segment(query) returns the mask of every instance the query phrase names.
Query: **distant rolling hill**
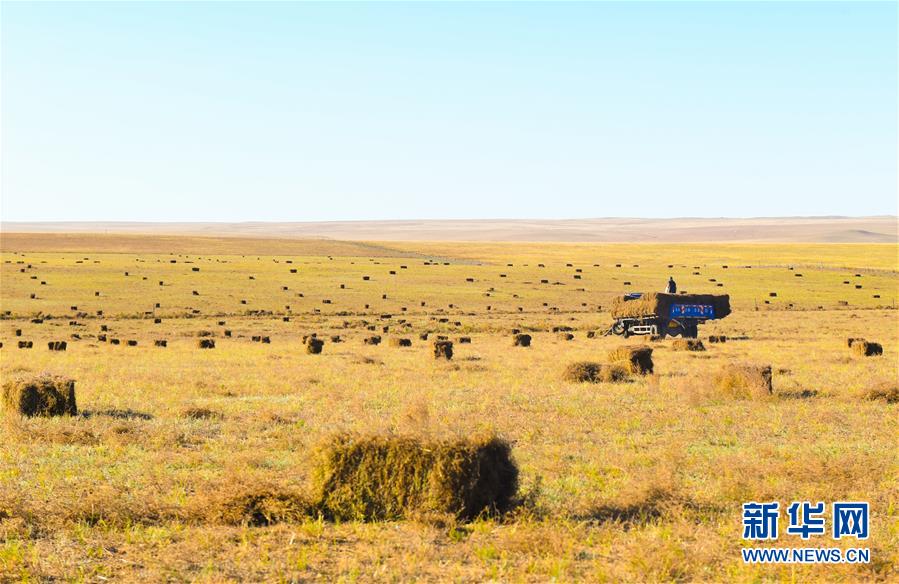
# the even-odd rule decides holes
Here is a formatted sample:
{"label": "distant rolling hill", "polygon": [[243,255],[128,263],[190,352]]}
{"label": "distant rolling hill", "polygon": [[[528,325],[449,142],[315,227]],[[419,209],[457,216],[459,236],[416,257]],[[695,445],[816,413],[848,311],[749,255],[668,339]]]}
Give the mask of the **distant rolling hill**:
{"label": "distant rolling hill", "polygon": [[799,217],[735,219],[731,218],[687,218],[665,219],[612,218],[557,220],[487,219],[483,220],[404,220],[382,221],[198,223],[87,222],[1,222],[0,233],[87,233],[177,235],[295,239],[330,239],[354,241],[512,241],[557,242],[808,242],[835,243],[898,243],[897,216],[870,217]]}

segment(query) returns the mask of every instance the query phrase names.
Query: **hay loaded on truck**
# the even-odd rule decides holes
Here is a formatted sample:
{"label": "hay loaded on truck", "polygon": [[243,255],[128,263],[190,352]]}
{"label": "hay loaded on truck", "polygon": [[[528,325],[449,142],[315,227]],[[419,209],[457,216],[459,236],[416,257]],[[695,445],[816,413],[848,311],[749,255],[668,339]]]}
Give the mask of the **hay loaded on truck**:
{"label": "hay loaded on truck", "polygon": [[631,335],[678,336],[689,338],[696,338],[698,334],[698,325],[706,321],[724,318],[730,314],[729,295],[646,293],[628,293],[614,299],[611,310],[612,317],[616,320],[608,333],[627,337]]}

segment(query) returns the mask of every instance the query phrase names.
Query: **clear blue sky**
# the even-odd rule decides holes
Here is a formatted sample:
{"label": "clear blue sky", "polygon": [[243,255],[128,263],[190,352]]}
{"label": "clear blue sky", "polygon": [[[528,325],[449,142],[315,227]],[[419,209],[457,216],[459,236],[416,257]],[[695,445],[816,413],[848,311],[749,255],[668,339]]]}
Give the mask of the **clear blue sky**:
{"label": "clear blue sky", "polygon": [[18,3],[2,2],[2,167],[0,217],[4,220],[320,220],[438,218],[535,218],[896,214],[897,210],[897,4],[893,2],[627,3]]}

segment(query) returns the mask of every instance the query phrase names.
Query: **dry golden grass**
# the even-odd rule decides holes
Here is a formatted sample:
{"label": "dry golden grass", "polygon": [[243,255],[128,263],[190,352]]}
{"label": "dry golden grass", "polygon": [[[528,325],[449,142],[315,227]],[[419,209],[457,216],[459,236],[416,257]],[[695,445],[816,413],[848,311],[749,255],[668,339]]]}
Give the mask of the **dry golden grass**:
{"label": "dry golden grass", "polygon": [[[291,256],[259,247],[241,257],[175,239],[154,243],[158,252],[114,253],[115,241],[104,241],[102,255],[83,237],[76,252],[14,250],[5,235],[0,296],[1,376],[56,374],[76,379],[79,416],[29,418],[3,413],[0,437],[0,579],[96,581],[411,581],[889,581],[899,577],[897,406],[893,397],[897,377],[896,246],[838,245],[735,246],[396,244],[397,257],[340,255],[319,241],[317,255]],[[316,449],[339,433],[446,441],[493,433],[509,441],[521,474],[517,506],[506,515],[461,522],[452,517],[368,523],[323,521],[309,508]],[[651,343],[654,375],[634,376],[630,383],[585,385],[563,379],[568,363],[605,361],[608,354],[629,342],[584,332],[607,330],[609,299],[625,289],[660,289],[671,272],[685,290],[731,293],[734,315],[700,328],[701,337],[726,335],[703,352],[674,351],[669,340]],[[740,504],[750,500],[867,500],[872,504],[871,565],[747,566],[741,562]],[[773,392],[762,401],[741,399],[715,389],[712,376],[730,362],[771,364]],[[846,337],[876,339],[884,349],[880,356],[853,358]],[[418,338],[425,331],[430,339],[400,350],[362,342],[370,336]],[[434,359],[432,340],[471,337],[472,344],[455,343],[453,360]],[[302,338],[314,332],[322,339],[341,336],[320,354],[307,354]],[[529,350],[511,346],[513,328],[534,337]],[[782,534],[778,546],[807,546],[808,542]],[[67,351],[49,351],[45,343],[64,339]],[[575,340],[559,340],[559,327],[571,327]],[[196,348],[201,338],[215,339],[214,351]],[[826,538],[811,545],[854,545]],[[17,349],[16,340],[32,340],[34,349]],[[122,340],[119,345],[99,341],[101,333]]]}

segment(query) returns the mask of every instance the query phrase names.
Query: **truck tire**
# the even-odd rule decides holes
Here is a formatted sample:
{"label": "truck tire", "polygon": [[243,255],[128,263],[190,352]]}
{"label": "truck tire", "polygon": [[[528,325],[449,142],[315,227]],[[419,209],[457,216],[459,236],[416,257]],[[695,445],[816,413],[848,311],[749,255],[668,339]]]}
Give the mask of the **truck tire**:
{"label": "truck tire", "polygon": [[682,335],[686,338],[692,338],[694,339],[698,337],[698,325],[695,323],[687,323],[685,326],[684,335]]}

